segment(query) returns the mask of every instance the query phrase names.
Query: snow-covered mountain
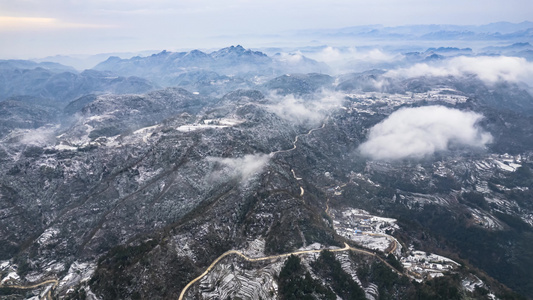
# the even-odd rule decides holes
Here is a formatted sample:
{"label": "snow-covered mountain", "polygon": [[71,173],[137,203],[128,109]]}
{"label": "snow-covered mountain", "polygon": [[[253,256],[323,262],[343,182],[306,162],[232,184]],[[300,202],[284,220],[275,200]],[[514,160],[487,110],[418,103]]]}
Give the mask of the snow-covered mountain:
{"label": "snow-covered mountain", "polygon": [[[288,299],[292,297],[315,299],[523,299],[533,292],[533,238],[533,98],[524,77],[505,76],[508,69],[490,69],[496,79],[472,67],[489,63],[528,67],[529,61],[519,57],[478,56],[464,48],[439,47],[416,53],[404,53],[396,68],[339,74],[301,70],[324,66],[296,52],[271,56],[234,46],[209,53],[196,50],[184,53],[162,52],[151,56],[126,59],[110,58],[95,68],[81,73],[19,61],[3,71],[0,109],[0,295],[14,298],[49,297],[72,299],[204,299],[249,298]],[[158,88],[163,81],[172,87]]]}

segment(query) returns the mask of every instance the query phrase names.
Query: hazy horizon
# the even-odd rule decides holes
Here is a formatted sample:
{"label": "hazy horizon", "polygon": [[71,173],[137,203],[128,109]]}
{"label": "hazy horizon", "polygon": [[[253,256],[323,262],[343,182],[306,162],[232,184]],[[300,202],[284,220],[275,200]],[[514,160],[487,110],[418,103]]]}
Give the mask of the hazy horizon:
{"label": "hazy horizon", "polygon": [[139,0],[129,1],[122,0],[108,1],[99,0],[80,3],[61,0],[42,1],[28,0],[15,1],[0,0],[0,38],[3,42],[0,51],[0,59],[25,59],[59,55],[135,52],[148,50],[213,49],[239,44],[252,48],[273,46],[277,41],[281,44],[290,42],[309,43],[321,41],[305,40],[293,41],[296,37],[290,34],[300,30],[335,29],[372,24],[381,24],[385,26],[394,26],[426,24],[478,25],[500,22],[520,23],[531,19],[530,13],[533,9],[533,2],[525,0],[501,0],[460,2],[456,0],[438,3],[416,0],[401,2],[389,0],[380,0],[369,3],[359,3],[345,0],[329,1],[292,1],[288,3],[277,0],[265,2],[237,0],[221,2],[208,0],[200,1]]}

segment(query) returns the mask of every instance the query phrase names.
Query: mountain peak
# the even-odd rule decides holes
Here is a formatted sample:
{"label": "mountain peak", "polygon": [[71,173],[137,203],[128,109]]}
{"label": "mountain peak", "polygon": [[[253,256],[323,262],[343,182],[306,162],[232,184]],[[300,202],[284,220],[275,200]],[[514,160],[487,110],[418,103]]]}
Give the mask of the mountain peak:
{"label": "mountain peak", "polygon": [[230,49],[240,51],[245,51],[245,48],[240,45],[234,46],[233,45],[229,47]]}
{"label": "mountain peak", "polygon": [[158,53],[152,54],[151,57],[157,57],[166,56],[172,53],[166,50],[164,50]]}
{"label": "mountain peak", "polygon": [[266,57],[267,55],[259,51],[253,51],[249,49],[246,49],[240,45],[234,46],[232,44],[232,46],[220,49],[220,50],[212,52],[210,55],[214,58],[233,57],[249,56]]}
{"label": "mountain peak", "polygon": [[209,56],[207,54],[199,50],[195,49],[196,50],[193,50],[187,53],[186,56],[201,57]]}

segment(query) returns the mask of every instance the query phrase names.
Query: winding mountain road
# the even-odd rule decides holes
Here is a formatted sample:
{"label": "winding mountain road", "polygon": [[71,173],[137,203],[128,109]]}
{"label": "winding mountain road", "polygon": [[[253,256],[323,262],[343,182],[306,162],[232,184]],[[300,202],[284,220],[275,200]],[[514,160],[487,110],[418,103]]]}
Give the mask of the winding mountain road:
{"label": "winding mountain road", "polygon": [[[362,254],[376,257],[389,267],[395,272],[401,275],[406,275],[398,271],[382,258],[375,253],[370,251],[354,248],[345,243],[345,247],[343,248],[324,249],[312,250],[302,250],[283,254],[268,256],[253,258],[247,256],[242,252],[235,250],[230,250],[222,254],[211,263],[202,274],[192,280],[184,287],[179,296],[179,300],[183,300],[189,288],[205,276],[223,259],[228,256],[233,255],[239,256],[247,261],[253,262],[262,261],[273,260],[287,257],[291,255],[300,255],[314,253],[319,253],[324,250],[334,252],[353,251]],[[48,291],[45,298],[51,300],[52,298],[52,292],[58,285],[60,281],[51,279],[36,284],[24,286],[18,285],[6,285],[1,287],[4,287],[18,289],[33,289],[48,284],[52,284],[52,286]],[[308,135],[315,131],[325,127],[325,122],[321,127],[312,129],[304,134],[297,135],[293,143],[293,148],[284,150],[280,150],[270,153],[271,157],[279,153],[287,153],[297,149],[297,144],[299,137]],[[302,178],[297,177],[295,172],[292,168],[291,170],[293,177],[299,182]],[[300,185],[300,197],[303,197],[305,192],[304,188]],[[329,198],[326,207],[326,212],[329,216]],[[396,245],[394,241],[394,247],[391,253],[396,249]],[[378,234],[370,234],[374,236]]]}
{"label": "winding mountain road", "polygon": [[17,285],[4,285],[0,286],[0,287],[18,289],[34,289],[41,286],[49,284],[53,284],[52,286],[46,295],[45,298],[49,300],[52,300],[52,291],[56,288],[59,283],[59,281],[54,279],[49,279],[51,280],[46,280],[42,282],[30,285],[25,286]]}
{"label": "winding mountain road", "polygon": [[[345,246],[344,248],[309,250],[298,251],[277,255],[254,258],[250,258],[241,252],[236,250],[230,250],[224,253],[214,260],[203,273],[191,281],[185,286],[179,296],[179,300],[183,300],[188,289],[194,284],[200,280],[210,272],[216,265],[220,261],[227,256],[234,254],[239,256],[248,261],[252,262],[270,260],[287,257],[291,255],[299,255],[313,253],[318,253],[324,250],[328,250],[332,252],[353,251],[362,254],[372,256],[377,258],[390,268],[396,273],[403,276],[409,276],[399,271],[375,253],[370,251],[350,247],[346,242]],[[326,214],[331,217],[329,213],[329,197],[326,202]],[[396,242],[393,238],[393,248],[389,253],[396,251]],[[297,181],[302,179],[297,177],[293,169],[291,169],[293,176]],[[294,143],[294,148],[286,151],[290,151],[296,149],[297,136]],[[300,196],[304,195],[304,190],[300,185],[301,192]],[[313,130],[311,130],[306,134],[310,134]],[[372,235],[379,235],[377,234],[369,234]],[[321,127],[322,129],[325,124]]]}
{"label": "winding mountain road", "polygon": [[[324,250],[328,250],[332,252],[352,251],[367,255],[373,256],[378,258],[396,272],[403,275],[403,274],[399,272],[383,259],[372,252],[350,247],[346,242],[344,248],[309,250],[298,251],[277,255],[254,258],[250,258],[241,252],[236,250],[229,250],[221,255],[211,263],[205,271],[186,285],[180,294],[179,300],[183,300],[186,293],[189,288],[205,276],[225,257],[231,255],[238,255],[247,261],[254,262],[259,261],[272,260],[287,257],[291,255],[299,255],[313,253],[319,253]],[[280,153],[287,153],[297,149],[297,144],[299,137],[308,135],[315,131],[325,127],[326,123],[324,122],[321,127],[312,129],[304,134],[297,135],[293,143],[293,148],[284,150],[280,150],[270,153],[271,157]],[[302,178],[297,177],[294,169],[290,169],[295,180],[300,181]],[[305,192],[304,188],[300,185],[300,197],[303,197]],[[329,199],[328,199],[326,211],[327,214],[329,210]]]}
{"label": "winding mountain road", "polygon": [[354,248],[345,243],[345,247],[343,248],[326,249],[310,250],[304,250],[298,251],[277,255],[254,258],[250,258],[241,252],[236,250],[230,250],[226,252],[221,255],[211,263],[207,269],[200,275],[188,283],[183,289],[178,299],[183,300],[187,291],[190,287],[209,273],[216,265],[220,261],[227,256],[235,254],[241,257],[247,261],[253,262],[269,260],[275,260],[275,259],[287,257],[291,255],[298,255],[314,253],[319,253],[324,250],[327,250],[331,252],[335,252],[352,251],[366,255],[372,256],[377,258],[385,264],[395,272],[400,275],[405,275],[397,270],[391,265],[386,261],[375,253],[365,250]]}
{"label": "winding mountain road", "polygon": [[292,151],[296,149],[297,147],[297,143],[300,137],[309,135],[313,132],[317,130],[322,129],[325,127],[326,123],[324,122],[321,127],[311,129],[306,133],[297,135],[294,140],[293,143],[293,147],[289,149],[281,150],[279,150],[272,152],[269,154],[271,157],[279,153],[287,153]]}
{"label": "winding mountain road", "polygon": [[[307,133],[303,134],[300,134],[296,136],[293,142],[293,147],[289,149],[275,151],[270,153],[269,156],[272,157],[277,154],[282,153],[287,153],[297,149],[297,143],[299,139],[300,136],[307,136],[311,134],[313,132],[317,130],[322,129],[325,127],[326,123],[324,122],[321,127],[310,129]],[[291,169],[291,172],[295,180],[299,181],[303,179],[301,178],[296,176],[294,169]],[[300,189],[300,193],[299,197],[303,197],[305,193],[304,187],[300,186],[299,187]]]}

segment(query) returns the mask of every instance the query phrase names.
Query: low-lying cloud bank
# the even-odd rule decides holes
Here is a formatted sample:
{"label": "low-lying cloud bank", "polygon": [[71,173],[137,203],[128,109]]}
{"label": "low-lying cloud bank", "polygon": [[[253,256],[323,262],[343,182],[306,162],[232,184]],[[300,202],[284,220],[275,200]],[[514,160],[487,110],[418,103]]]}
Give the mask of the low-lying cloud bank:
{"label": "low-lying cloud bank", "polygon": [[404,56],[400,54],[386,52],[380,49],[363,49],[363,50],[352,47],[346,48],[339,48],[328,46],[316,52],[305,53],[306,56],[310,58],[329,65],[335,73],[340,74],[350,72],[357,72],[375,68],[383,68],[383,65],[393,64],[403,60]]}
{"label": "low-lying cloud bank", "polygon": [[375,62],[394,61],[404,57],[400,55],[396,55],[384,52],[381,50],[376,48],[363,51],[357,49],[353,47],[347,48],[342,49],[329,46],[320,51],[312,53],[306,55],[321,62],[330,63],[345,62],[354,60],[357,61],[368,61]]}
{"label": "low-lying cloud bank", "polygon": [[492,136],[475,125],[484,117],[474,112],[466,112],[441,106],[427,106],[423,107],[401,109],[393,113],[385,120],[371,128],[367,141],[360,145],[359,149],[362,154],[376,160],[394,160],[406,158],[422,158],[434,154],[435,152],[447,150],[451,144],[481,147],[492,141]]}
{"label": "low-lying cloud bank", "polygon": [[221,164],[225,166],[225,168],[213,175],[217,177],[229,176],[232,177],[240,177],[243,181],[249,178],[257,173],[261,172],[270,159],[269,155],[265,154],[250,154],[242,157],[236,158],[230,158],[208,157],[207,160],[212,162],[216,162]]}
{"label": "low-lying cloud bank", "polygon": [[407,68],[402,68],[389,71],[383,76],[395,78],[411,78],[425,76],[461,76],[473,74],[486,83],[492,84],[499,81],[524,82],[530,85],[533,83],[533,63],[519,57],[509,57],[503,56],[491,57],[487,56],[471,57],[459,56],[440,62],[432,64],[424,63],[419,63]]}

